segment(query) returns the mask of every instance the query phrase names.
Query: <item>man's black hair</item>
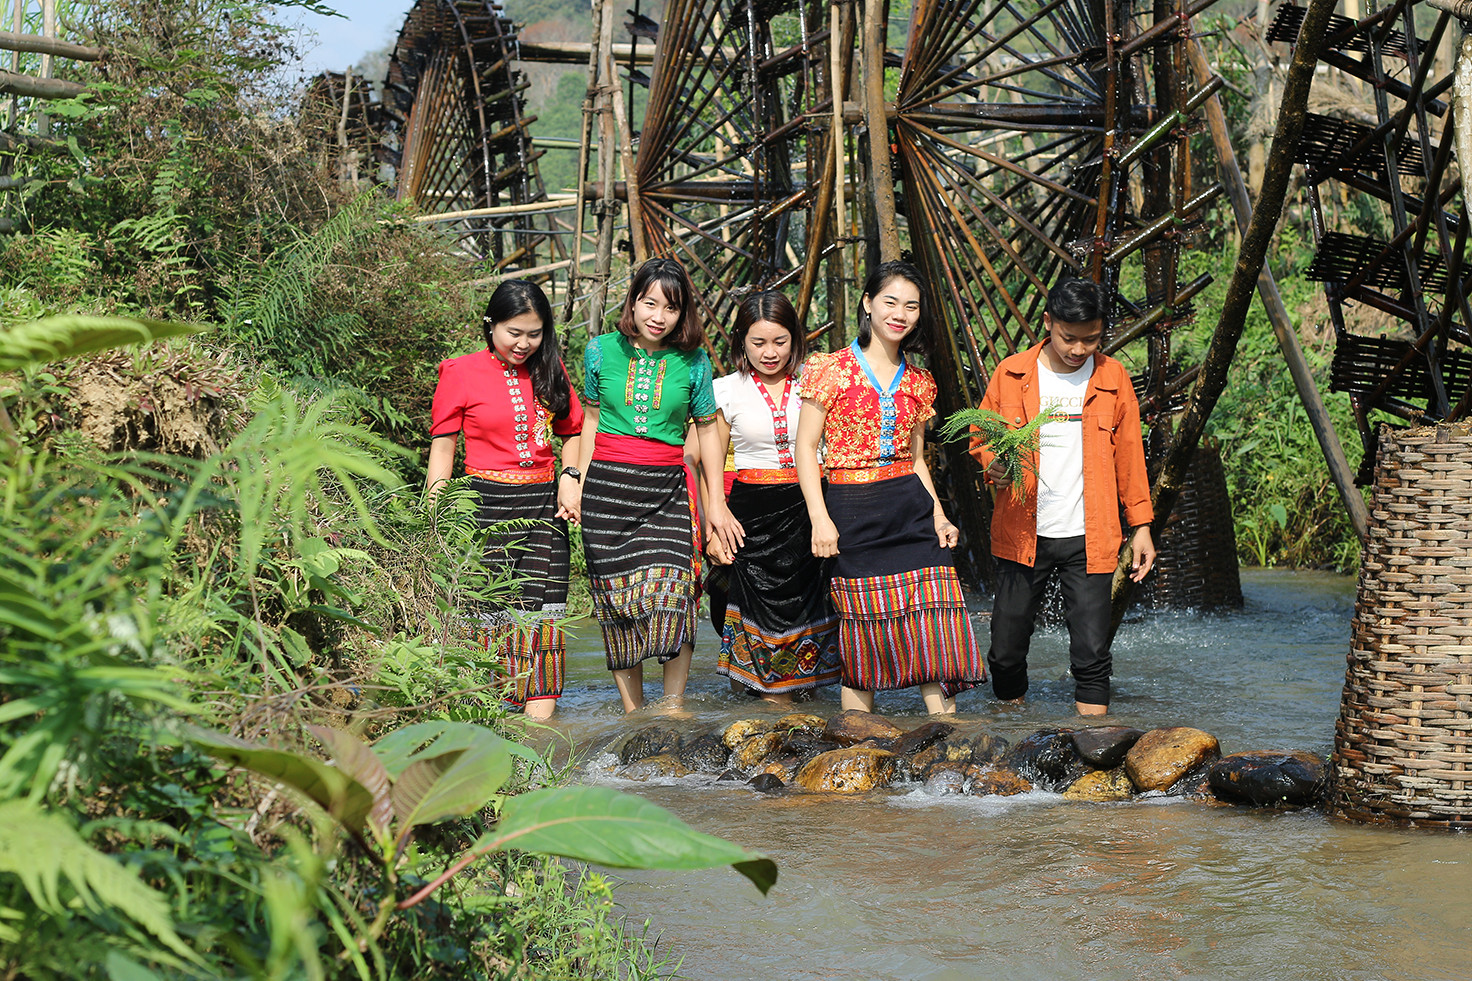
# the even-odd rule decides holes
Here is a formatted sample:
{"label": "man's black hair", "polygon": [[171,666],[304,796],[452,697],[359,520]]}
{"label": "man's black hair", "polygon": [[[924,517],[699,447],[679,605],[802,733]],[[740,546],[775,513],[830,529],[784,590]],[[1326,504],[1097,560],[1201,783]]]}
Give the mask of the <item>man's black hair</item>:
{"label": "man's black hair", "polygon": [[1070,276],[1059,279],[1048,293],[1045,311],[1054,321],[1073,324],[1105,319],[1107,311],[1103,288],[1093,281],[1077,277]]}

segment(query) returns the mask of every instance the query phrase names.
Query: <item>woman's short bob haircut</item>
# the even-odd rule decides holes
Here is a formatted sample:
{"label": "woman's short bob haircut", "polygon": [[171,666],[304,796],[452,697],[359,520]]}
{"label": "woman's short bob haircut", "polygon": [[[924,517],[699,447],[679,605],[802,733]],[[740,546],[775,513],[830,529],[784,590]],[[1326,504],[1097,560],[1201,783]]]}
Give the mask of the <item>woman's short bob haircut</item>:
{"label": "woman's short bob haircut", "polygon": [[692,351],[701,346],[704,340],[700,314],[696,306],[694,287],[683,265],[673,258],[654,258],[645,262],[634,275],[616,328],[630,339],[639,335],[633,317],[634,304],[656,285],[660,287],[667,301],[681,311],[675,328],[668,334],[667,344],[682,351]]}
{"label": "woman's short bob haircut", "polygon": [[769,322],[787,330],[790,336],[789,359],[785,368],[790,375],[806,356],[806,339],[795,308],[783,293],[774,290],[752,293],[741,302],[737,310],[731,335],[732,357],[741,373],[747,376],[755,370],[745,352],[745,343],[750,330],[756,323]]}
{"label": "woman's short bob haircut", "polygon": [[[864,286],[863,295],[869,298],[872,303],[889,283],[896,279],[903,279],[915,286],[919,293],[920,313],[915,327],[902,340],[899,346],[900,353],[929,354],[933,341],[934,323],[925,279],[917,267],[903,260],[892,260],[881,264],[870,274]],[[858,310],[857,341],[861,348],[867,347],[872,337],[872,326],[870,317],[861,304]]]}
{"label": "woman's short bob haircut", "polygon": [[496,325],[528,313],[536,315],[541,321],[543,332],[539,346],[527,360],[525,366],[531,378],[534,396],[555,418],[566,418],[570,409],[570,385],[564,368],[552,310],[543,289],[531,282],[516,279],[503,281],[495,290],[487,303],[482,320],[482,326],[488,350],[494,353],[493,332]]}

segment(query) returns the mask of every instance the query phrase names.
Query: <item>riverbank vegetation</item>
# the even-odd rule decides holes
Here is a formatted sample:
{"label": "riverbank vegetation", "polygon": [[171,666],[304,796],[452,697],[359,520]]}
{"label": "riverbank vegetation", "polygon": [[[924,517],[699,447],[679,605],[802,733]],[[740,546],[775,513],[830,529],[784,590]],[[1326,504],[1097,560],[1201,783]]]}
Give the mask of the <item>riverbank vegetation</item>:
{"label": "riverbank vegetation", "polygon": [[681,868],[733,863],[764,891],[776,873],[768,861],[692,831],[652,805],[594,788],[559,788],[564,773],[525,744],[550,742],[501,706],[496,659],[474,643],[460,611],[509,587],[483,573],[473,499],[463,488],[442,493],[430,514],[420,502],[422,441],[437,361],[482,343],[472,330],[483,276],[376,196],[346,192],[293,126],[290,97],[274,81],[290,52],[267,4],[214,1],[186,5],[127,1],[65,7],[76,31],[112,51],[103,69],[70,68],[96,95],[48,106],[59,144],[24,149],[26,181],[5,200],[23,231],[0,240],[0,863],[0,978],[638,978],[668,975],[673,965],[614,904],[610,877],[548,857]]}

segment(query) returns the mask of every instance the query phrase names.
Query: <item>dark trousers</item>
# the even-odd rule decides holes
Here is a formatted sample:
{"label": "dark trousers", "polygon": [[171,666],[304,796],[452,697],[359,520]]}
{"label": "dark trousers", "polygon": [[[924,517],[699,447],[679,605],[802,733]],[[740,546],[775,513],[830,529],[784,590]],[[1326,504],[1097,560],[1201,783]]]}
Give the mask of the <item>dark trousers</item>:
{"label": "dark trousers", "polygon": [[1108,705],[1112,664],[1109,642],[1112,573],[1087,573],[1084,536],[1062,539],[1038,538],[1035,564],[1031,567],[996,557],[996,590],[991,625],[991,647],[988,657],[994,692],[999,699],[1015,699],[1028,691],[1026,656],[1049,573],[1056,568],[1059,572],[1070,639],[1070,663],[1076,686],[1076,700],[1083,703]]}

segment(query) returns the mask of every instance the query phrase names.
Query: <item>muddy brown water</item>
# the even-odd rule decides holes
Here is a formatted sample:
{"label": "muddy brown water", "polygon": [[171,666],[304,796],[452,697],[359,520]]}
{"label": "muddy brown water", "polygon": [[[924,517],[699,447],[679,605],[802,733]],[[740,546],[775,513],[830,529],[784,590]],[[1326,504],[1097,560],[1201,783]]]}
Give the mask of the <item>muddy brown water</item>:
{"label": "muddy brown water", "polygon": [[[779,864],[780,881],[765,898],[730,868],[698,872],[623,872],[617,896],[634,928],[648,921],[663,954],[682,960],[680,976],[700,981],[1048,979],[1466,979],[1472,976],[1472,836],[1349,825],[1314,812],[1272,813],[1163,798],[1118,804],[1075,803],[1040,791],[1012,798],[935,796],[915,788],[847,798],[790,793],[768,796],[705,776],[641,784],[614,778],[602,749],[655,718],[651,708],[625,720],[603,662],[596,624],[585,623],[570,644],[568,687],[555,724],[583,753],[582,779],[636,793],[677,813],[694,827],[766,853]],[[1224,751],[1302,749],[1329,754],[1353,611],[1354,580],[1326,574],[1244,571],[1245,610],[1225,615],[1151,614],[1127,621],[1116,643],[1113,722],[1135,726],[1192,725],[1215,734]],[[1074,724],[1065,633],[1050,630],[1034,639],[1030,703],[1020,708],[998,705],[985,690],[960,696],[961,717],[987,721],[1012,740],[1046,726]],[[714,671],[715,634],[703,623],[683,726],[694,732],[777,711],[731,693]],[[879,695],[879,709],[907,729],[925,719],[918,694]],[[834,691],[804,708],[826,716],[839,711]],[[650,665],[648,690],[656,692],[658,668]]]}

